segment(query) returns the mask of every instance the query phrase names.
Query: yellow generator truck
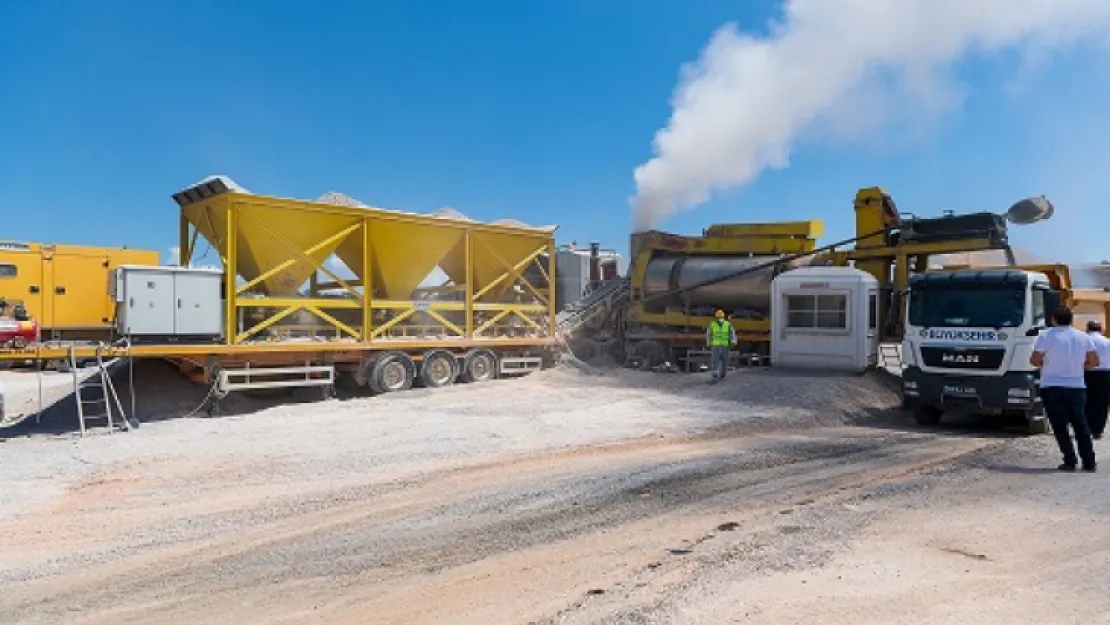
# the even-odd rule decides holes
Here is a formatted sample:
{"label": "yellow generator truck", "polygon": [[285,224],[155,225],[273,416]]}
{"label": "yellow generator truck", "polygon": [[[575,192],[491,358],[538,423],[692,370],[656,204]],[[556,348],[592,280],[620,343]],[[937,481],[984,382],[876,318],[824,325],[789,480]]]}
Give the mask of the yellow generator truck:
{"label": "yellow generator truck", "polygon": [[13,306],[21,303],[27,314],[39,324],[42,340],[106,340],[111,336],[115,315],[115,305],[107,290],[112,270],[121,265],[156,265],[161,262],[157,251],[0,241],[0,299]]}

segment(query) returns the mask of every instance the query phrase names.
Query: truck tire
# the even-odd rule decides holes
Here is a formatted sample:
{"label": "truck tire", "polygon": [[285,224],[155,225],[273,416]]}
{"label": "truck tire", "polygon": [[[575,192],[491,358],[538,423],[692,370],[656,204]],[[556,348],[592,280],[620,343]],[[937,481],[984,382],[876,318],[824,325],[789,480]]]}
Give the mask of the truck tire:
{"label": "truck tire", "polygon": [[460,378],[463,382],[470,383],[481,382],[496,379],[498,372],[498,360],[495,354],[489,350],[483,349],[478,349],[468,352],[463,362]]}
{"label": "truck tire", "polygon": [[419,379],[423,386],[427,388],[436,388],[450,385],[455,382],[459,374],[460,366],[456,357],[452,353],[441,350],[433,350],[424,355],[421,363]]}
{"label": "truck tire", "polygon": [[1027,433],[1031,435],[1036,435],[1047,434],[1051,432],[1051,428],[1050,423],[1044,415],[1037,417],[1029,417],[1027,420]]}
{"label": "truck tire", "polygon": [[410,389],[416,376],[415,365],[408,355],[398,352],[392,352],[383,355],[375,361],[369,377],[369,386],[374,393],[381,394]]}
{"label": "truck tire", "polygon": [[931,406],[915,405],[913,411],[914,419],[919,425],[932,426],[938,425],[941,421],[943,414],[942,410]]}
{"label": "truck tire", "polygon": [[1026,430],[1029,435],[1037,435],[1051,433],[1051,427],[1044,410],[1043,405],[1037,405],[1038,407],[1025,414],[1026,424]]}

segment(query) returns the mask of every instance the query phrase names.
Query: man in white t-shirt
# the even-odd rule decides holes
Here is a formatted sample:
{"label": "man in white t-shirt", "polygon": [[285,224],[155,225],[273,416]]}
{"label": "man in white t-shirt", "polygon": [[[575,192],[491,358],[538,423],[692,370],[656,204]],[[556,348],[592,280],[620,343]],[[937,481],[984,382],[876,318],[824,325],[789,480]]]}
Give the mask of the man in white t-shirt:
{"label": "man in white t-shirt", "polygon": [[[1075,471],[1078,460],[1082,460],[1082,469],[1093,473],[1097,467],[1092,439],[1085,412],[1085,371],[1097,367],[1099,362],[1095,343],[1089,335],[1072,327],[1073,317],[1071,310],[1062,307],[1052,314],[1054,326],[1041,333],[1035,341],[1030,363],[1040,369],[1040,393],[1046,413],[1065,461],[1058,468],[1065,471]],[[1078,459],[1068,429],[1069,424],[1074,431],[1079,454]]]}
{"label": "man in white t-shirt", "polygon": [[1110,339],[1103,335],[1103,328],[1100,321],[1090,321],[1087,325],[1088,334],[1094,342],[1099,359],[1099,364],[1096,368],[1087,370],[1085,374],[1086,394],[1086,414],[1088,423],[1093,439],[1101,439],[1107,423],[1107,417],[1110,410]]}

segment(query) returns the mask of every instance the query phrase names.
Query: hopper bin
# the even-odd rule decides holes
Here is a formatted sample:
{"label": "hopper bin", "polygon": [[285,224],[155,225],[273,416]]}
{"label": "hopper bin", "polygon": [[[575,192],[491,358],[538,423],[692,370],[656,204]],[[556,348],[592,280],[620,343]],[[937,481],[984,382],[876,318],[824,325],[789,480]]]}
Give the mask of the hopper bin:
{"label": "hopper bin", "polygon": [[[312,202],[251,194],[227,179],[215,176],[173,196],[181,208],[183,254],[190,259],[196,244],[188,235],[202,236],[218,251],[229,273],[235,273],[238,279],[235,299],[253,297],[252,303],[230,301],[229,309],[266,307],[262,300],[273,300],[272,308],[303,309],[333,323],[325,309],[364,310],[364,314],[343,313],[342,330],[349,334],[386,331],[371,319],[406,319],[417,311],[400,304],[413,301],[420,286],[438,267],[459,287],[455,294],[484,306],[480,312],[503,320],[507,314],[540,314],[552,301],[546,267],[541,271],[535,263],[554,247],[553,228],[534,228],[510,223],[492,224],[472,221],[452,211],[430,216],[372,208],[334,192]],[[300,298],[317,271],[328,274],[357,306],[332,298],[334,308],[313,295]],[[458,308],[445,303],[439,312],[426,313],[439,320],[463,314]],[[324,265],[332,256],[341,260],[349,272],[344,278]],[[520,289],[521,297],[504,297],[514,286]],[[470,324],[476,329],[491,327],[483,321]],[[499,308],[501,304],[527,306],[531,308]],[[362,297],[357,288],[369,289],[369,298]],[[303,304],[289,303],[289,298],[303,299]]]}
{"label": "hopper bin", "polygon": [[173,196],[181,206],[183,216],[217,251],[226,260],[228,251],[228,214],[233,195],[236,206],[236,250],[238,275],[248,283],[262,277],[258,290],[271,297],[288,297],[296,295],[323,262],[338,248],[340,241],[335,234],[358,226],[359,220],[348,215],[310,211],[275,203],[238,190],[234,183],[224,178],[212,178]]}

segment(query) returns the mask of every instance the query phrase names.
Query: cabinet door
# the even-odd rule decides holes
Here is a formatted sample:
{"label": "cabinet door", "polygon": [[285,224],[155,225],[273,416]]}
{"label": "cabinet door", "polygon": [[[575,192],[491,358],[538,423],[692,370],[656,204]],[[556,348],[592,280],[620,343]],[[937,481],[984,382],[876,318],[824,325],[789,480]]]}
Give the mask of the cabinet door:
{"label": "cabinet door", "polygon": [[128,334],[169,336],[174,333],[175,300],[174,295],[174,276],[169,273],[159,273],[127,272],[125,276],[124,292],[125,300],[122,304],[124,308],[124,332]]}
{"label": "cabinet door", "polygon": [[39,321],[40,325],[47,326],[42,303],[43,260],[39,253],[16,251],[8,252],[0,252],[0,297],[13,305],[17,302],[21,302],[30,316]]}
{"label": "cabinet door", "polygon": [[177,273],[175,277],[175,333],[179,335],[212,336],[221,334],[223,315],[223,309],[221,299],[221,277],[205,274],[197,274]]}
{"label": "cabinet door", "polygon": [[108,293],[108,273],[106,256],[100,255],[55,254],[50,262],[52,266],[45,296],[52,300],[53,326],[57,328],[99,328],[109,325],[112,315]]}

